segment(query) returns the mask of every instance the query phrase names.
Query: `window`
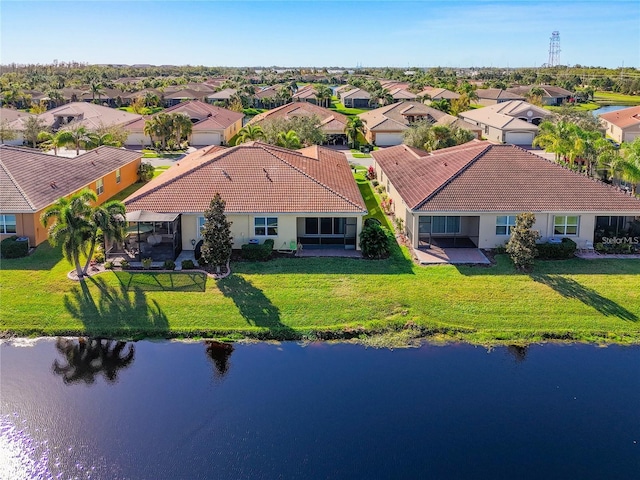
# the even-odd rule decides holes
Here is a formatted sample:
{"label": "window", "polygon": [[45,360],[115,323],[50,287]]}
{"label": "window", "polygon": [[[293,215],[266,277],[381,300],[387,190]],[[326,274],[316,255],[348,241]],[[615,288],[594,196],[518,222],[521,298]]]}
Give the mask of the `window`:
{"label": "window", "polygon": [[116,171],[116,182],[118,185],[121,181],[121,171],[122,170],[118,169]]}
{"label": "window", "polygon": [[323,217],[319,218],[309,217],[305,219],[305,235],[345,235],[346,218],[342,217],[335,218],[331,217]]}
{"label": "window", "polygon": [[254,217],[254,236],[278,236],[278,217]]}
{"label": "window", "polygon": [[578,235],[579,216],[554,216],[554,235],[560,235],[573,236]]}
{"label": "window", "polygon": [[512,229],[515,225],[515,221],[516,217],[514,216],[497,216],[496,225],[496,235],[510,235]]}
{"label": "window", "polygon": [[16,233],[16,215],[0,215],[0,234],[9,234]]}
{"label": "window", "polygon": [[431,223],[431,233],[436,234],[455,234],[460,233],[460,217],[456,216],[433,216]]}
{"label": "window", "polygon": [[98,179],[96,182],[96,191],[98,195],[100,195],[104,192],[104,188],[103,179]]}
{"label": "window", "polygon": [[200,217],[198,217],[197,222],[198,224],[197,235],[199,239],[202,235],[202,231],[204,227],[205,221],[206,220],[204,216]]}

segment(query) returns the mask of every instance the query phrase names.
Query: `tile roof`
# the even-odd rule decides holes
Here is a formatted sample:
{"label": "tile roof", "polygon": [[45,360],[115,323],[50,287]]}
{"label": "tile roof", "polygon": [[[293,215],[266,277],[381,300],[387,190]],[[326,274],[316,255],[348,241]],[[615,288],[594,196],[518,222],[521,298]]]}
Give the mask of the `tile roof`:
{"label": "tile roof", "polygon": [[528,94],[533,88],[541,88],[545,93],[544,97],[557,98],[565,97],[569,97],[573,95],[573,93],[567,90],[557,86],[545,85],[528,85],[526,86],[518,86],[507,89],[507,91],[517,94],[524,95]]}
{"label": "tile roof", "polygon": [[166,213],[199,213],[207,209],[214,194],[218,191],[225,200],[227,213],[344,213],[361,214],[366,213],[366,208],[345,156],[340,152],[317,146],[295,151],[256,142],[249,142],[232,148],[206,152],[199,150],[182,159],[174,166],[124,200],[128,211],[145,210]]}
{"label": "tile roof", "polygon": [[[224,130],[236,122],[245,117],[243,113],[233,111],[212,105],[208,103],[196,100],[187,101],[166,109],[158,113],[182,113],[188,115],[193,121],[196,120],[192,127],[194,131],[203,130]],[[153,115],[128,123],[124,128],[129,131],[142,131],[144,128],[145,120],[153,117]]]}
{"label": "tile roof", "polygon": [[53,126],[58,116],[82,116],[73,122],[76,125],[80,125],[84,126],[88,129],[95,129],[102,126],[117,125],[123,125],[142,118],[141,115],[134,114],[108,107],[87,102],[73,102],[50,110],[37,116],[48,126]]}
{"label": "tile roof", "polygon": [[69,158],[50,155],[32,149],[2,145],[0,149],[0,210],[13,213],[37,211],[53,203],[59,198],[70,194],[84,187],[107,174],[140,158],[142,153],[112,147],[102,146],[74,158]]}
{"label": "tile roof", "polygon": [[513,145],[497,145],[479,141],[474,141],[467,144],[437,151],[427,156],[417,157],[399,151],[392,155],[388,153],[380,157],[387,149],[373,153],[375,159],[410,208],[421,211],[444,212],[538,212],[542,211],[565,212],[581,211],[588,212],[627,212],[640,216],[640,200],[611,186],[584,176]]}
{"label": "tile roof", "polygon": [[14,109],[8,108],[0,108],[0,121],[4,122],[7,121],[11,128],[18,129],[22,129],[24,120],[34,115],[28,113],[19,111]]}
{"label": "tile roof", "polygon": [[227,100],[234,96],[237,92],[237,90],[232,88],[227,88],[208,95],[207,98],[213,100]]}
{"label": "tile roof", "polygon": [[251,124],[259,124],[265,121],[274,119],[283,118],[287,119],[296,116],[307,116],[316,115],[321,121],[322,128],[325,133],[340,130],[342,133],[348,122],[348,118],[344,115],[329,109],[307,102],[292,102],[256,115],[247,123]]}
{"label": "tile roof", "polygon": [[425,87],[418,95],[423,97],[427,94],[432,100],[443,99],[447,99],[451,100],[460,98],[459,94],[443,88],[433,87]]}
{"label": "tile roof", "polygon": [[358,88],[354,88],[354,89],[344,92],[340,92],[340,98],[342,99],[346,98],[359,99],[370,99],[371,95],[366,91],[362,89]]}
{"label": "tile roof", "polygon": [[526,98],[522,95],[521,95],[501,89],[494,88],[480,89],[480,88],[475,91],[479,99],[483,99],[496,100],[500,99],[515,100],[523,100]]}
{"label": "tile roof", "polygon": [[598,117],[620,128],[625,128],[640,124],[640,106],[636,106],[598,115],[600,116]]}
{"label": "tile roof", "polygon": [[296,93],[292,95],[292,99],[316,99],[317,91],[312,85],[308,85],[303,87],[296,91]]}
{"label": "tile roof", "polygon": [[518,114],[528,109],[539,114],[536,116],[550,116],[552,114],[540,108],[519,100],[510,101],[459,113],[459,117],[467,121],[471,120],[489,126],[507,131],[532,131],[537,132],[538,128],[536,125],[520,119],[511,115]]}

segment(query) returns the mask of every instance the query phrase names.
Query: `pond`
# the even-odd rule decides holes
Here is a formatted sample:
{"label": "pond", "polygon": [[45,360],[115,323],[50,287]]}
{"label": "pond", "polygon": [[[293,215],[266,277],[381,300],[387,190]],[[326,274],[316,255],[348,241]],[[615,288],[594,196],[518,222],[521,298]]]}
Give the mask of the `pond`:
{"label": "pond", "polygon": [[395,350],[373,349],[351,344],[236,344],[231,347],[215,343],[148,342],[124,343],[102,340],[61,339],[5,342],[1,347],[0,478],[186,479],[290,478],[636,478],[640,469],[640,347],[562,345],[486,348],[458,344]]}
{"label": "pond", "polygon": [[602,114],[611,112],[627,108],[629,108],[629,105],[606,105],[608,106],[603,106],[595,110],[592,110],[591,113],[596,117]]}

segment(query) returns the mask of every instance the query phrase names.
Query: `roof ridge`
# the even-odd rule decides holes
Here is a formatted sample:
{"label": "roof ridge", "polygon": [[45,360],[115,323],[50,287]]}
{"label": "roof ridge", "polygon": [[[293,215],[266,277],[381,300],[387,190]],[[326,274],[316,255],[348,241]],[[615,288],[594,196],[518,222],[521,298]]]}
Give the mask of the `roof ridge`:
{"label": "roof ridge", "polygon": [[[25,191],[21,188],[19,184],[14,177],[5,166],[4,162],[0,158],[0,165],[11,181],[15,187],[20,193],[24,199],[28,204],[33,211],[37,210],[35,205],[28,196]],[[19,148],[15,150],[20,150]]]}
{"label": "roof ridge", "polygon": [[[268,144],[259,143],[259,146],[272,155],[296,171],[300,173],[312,181],[321,186],[330,192],[338,196],[357,208],[362,209],[362,206],[357,204],[352,200],[343,195],[327,185],[321,182],[307,173],[289,162],[285,159],[269,151],[269,147],[273,147]],[[278,149],[286,150],[288,154],[289,153],[294,153],[298,155],[305,158],[310,158],[297,152],[286,149],[282,147],[278,147]],[[366,207],[363,209],[366,210]]]}

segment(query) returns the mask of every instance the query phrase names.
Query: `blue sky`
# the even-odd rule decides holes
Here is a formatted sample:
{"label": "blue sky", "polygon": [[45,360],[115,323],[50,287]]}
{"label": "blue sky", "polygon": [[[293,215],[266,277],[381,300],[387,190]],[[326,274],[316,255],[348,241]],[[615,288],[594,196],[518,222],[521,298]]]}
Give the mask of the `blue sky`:
{"label": "blue sky", "polygon": [[555,30],[560,31],[561,45],[560,64],[614,67],[627,66],[640,67],[640,0],[588,1],[544,0],[476,1],[320,1],[133,1],[22,1],[0,0],[0,63],[49,63],[54,60],[96,63],[134,63],[227,66],[390,66],[394,67],[467,66],[539,66],[547,61],[550,35]]}

